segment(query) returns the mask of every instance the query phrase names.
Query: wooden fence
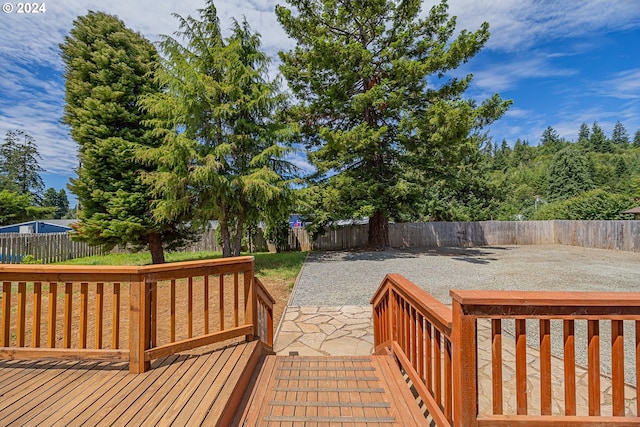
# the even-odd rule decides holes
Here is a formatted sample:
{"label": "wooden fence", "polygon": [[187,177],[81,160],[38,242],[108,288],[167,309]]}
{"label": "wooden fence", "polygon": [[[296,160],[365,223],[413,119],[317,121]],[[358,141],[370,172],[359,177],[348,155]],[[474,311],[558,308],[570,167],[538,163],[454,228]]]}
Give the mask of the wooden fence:
{"label": "wooden fence", "polygon": [[[504,221],[396,223],[389,224],[389,234],[390,246],[396,248],[429,247],[462,247],[516,245],[545,245],[556,244],[640,252],[640,221],[634,220],[604,221],[557,221]],[[366,246],[368,237],[368,225],[348,225],[329,230],[313,242],[304,228],[292,230],[290,245],[293,250],[340,250],[360,248]]]}
{"label": "wooden fence", "polygon": [[26,233],[7,233],[5,234],[0,234],[0,264],[20,264],[27,255],[32,255],[37,262],[46,264],[75,258],[102,254],[100,247],[90,246],[84,242],[71,241],[69,233],[50,233],[44,234]]}

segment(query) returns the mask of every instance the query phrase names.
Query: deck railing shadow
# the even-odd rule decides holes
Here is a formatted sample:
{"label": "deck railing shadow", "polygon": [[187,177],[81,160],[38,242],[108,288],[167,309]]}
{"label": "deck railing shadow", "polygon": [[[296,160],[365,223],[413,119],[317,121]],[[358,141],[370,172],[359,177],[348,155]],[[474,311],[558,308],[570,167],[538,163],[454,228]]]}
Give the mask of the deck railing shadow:
{"label": "deck railing shadow", "polygon": [[[539,426],[640,425],[638,389],[625,384],[625,358],[627,371],[631,370],[637,385],[640,368],[640,293],[521,292],[501,291],[451,291],[452,307],[447,307],[401,276],[394,274],[385,277],[372,300],[373,310],[375,352],[392,354],[408,376],[437,426]],[[551,322],[560,322],[562,326],[561,342],[562,360],[552,357]],[[579,322],[586,323],[585,349],[577,348],[576,327]],[[603,377],[601,347],[610,359],[610,378]],[[586,352],[587,365],[582,376],[575,373],[584,371],[576,362],[576,351]],[[507,342],[505,324],[513,324],[513,343]],[[526,340],[533,323],[538,325],[536,340]],[[599,332],[604,321],[612,326],[610,335]],[[632,332],[625,335],[624,324],[632,321]],[[483,369],[482,376],[490,380],[480,385],[479,374]],[[609,342],[601,342],[601,336],[610,336]],[[625,355],[625,336],[628,342]]]}
{"label": "deck railing shadow", "polygon": [[0,266],[0,281],[2,285],[2,298],[0,308],[0,358],[13,359],[67,358],[76,359],[127,360],[132,374],[147,371],[153,359],[203,346],[234,340],[260,339],[268,349],[273,346],[273,299],[258,278],[254,278],[254,257],[237,257],[235,258],[184,262],[145,266],[84,266],[8,265]]}

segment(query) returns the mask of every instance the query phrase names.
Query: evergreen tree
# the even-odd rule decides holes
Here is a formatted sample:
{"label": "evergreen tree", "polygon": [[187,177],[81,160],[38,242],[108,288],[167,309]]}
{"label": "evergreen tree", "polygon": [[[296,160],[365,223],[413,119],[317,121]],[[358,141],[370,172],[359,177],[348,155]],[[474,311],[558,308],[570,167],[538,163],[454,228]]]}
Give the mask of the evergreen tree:
{"label": "evergreen tree", "polygon": [[63,217],[68,214],[69,208],[69,204],[67,196],[65,190],[61,189],[58,191],[51,187],[45,191],[44,196],[42,202],[42,207],[52,207],[56,209],[53,215],[53,219],[59,219]]}
{"label": "evergreen tree", "polygon": [[580,125],[578,136],[578,143],[584,145],[584,146],[588,146],[589,145],[590,137],[590,131],[588,126],[585,122]]}
{"label": "evergreen tree", "polygon": [[633,146],[636,147],[640,147],[640,130],[637,130],[634,135]]}
{"label": "evergreen tree", "polygon": [[218,220],[224,256],[239,255],[244,227],[265,217],[288,215],[292,194],[288,184],[294,168],[283,159],[288,149],[280,142],[289,139],[289,128],[275,120],[274,116],[285,101],[277,81],[270,81],[267,74],[269,59],[260,49],[260,36],[251,31],[247,22],[233,21],[232,35],[226,39],[222,37],[214,2],[209,0],[198,18],[178,16],[181,31],[177,34],[185,43],[165,35],[160,45],[164,53],[163,68],[158,72],[156,82],[167,90],[144,97],[143,106],[156,117],[154,136],[162,140],[162,145],[144,156],[160,166],[159,171],[148,175],[147,179],[160,199],[154,209],[154,216],[169,221],[186,215],[205,223],[214,218]]}
{"label": "evergreen tree", "polygon": [[369,246],[376,248],[388,246],[388,221],[417,215],[427,187],[441,179],[453,182],[456,175],[454,165],[463,166],[477,154],[479,139],[471,137],[478,129],[501,116],[510,104],[496,95],[480,105],[462,98],[472,79],[472,75],[446,79],[446,73],[472,58],[485,44],[489,36],[487,22],[474,32],[462,31],[454,38],[456,20],[448,16],[448,7],[445,1],[434,7],[424,19],[420,18],[421,1],[372,0],[365,2],[337,2],[330,0],[287,0],[292,9],[276,5],[276,16],[287,34],[298,43],[294,49],[280,54],[283,63],[281,70],[300,103],[292,112],[302,125],[312,162],[317,168],[322,203],[312,207],[315,222],[347,218],[369,217]]}
{"label": "evergreen tree", "polygon": [[44,187],[43,181],[40,175],[44,170],[39,164],[41,157],[35,144],[35,140],[29,135],[22,130],[7,131],[5,138],[5,142],[0,147],[0,184],[3,188],[17,193],[22,195],[29,194],[34,201],[38,202],[41,197],[41,193]]}
{"label": "evergreen tree", "polygon": [[158,56],[152,44],[139,34],[125,27],[124,23],[112,15],[91,11],[86,15],[77,18],[69,34],[60,46],[65,67],[66,89],[66,103],[63,121],[70,126],[73,139],[79,144],[79,165],[76,178],[72,179],[68,187],[77,197],[81,205],[80,222],[76,229],[76,238],[109,249],[117,245],[130,245],[135,249],[150,248],[153,263],[164,263],[164,248],[182,244],[185,238],[192,237],[186,229],[188,222],[156,220],[151,214],[152,203],[151,188],[142,182],[143,173],[156,169],[154,165],[143,165],[137,155],[138,151],[158,146],[159,142],[148,136],[149,127],[144,122],[150,118],[137,105],[140,96],[161,91],[151,78],[157,66]]}
{"label": "evergreen tree", "polygon": [[554,157],[548,172],[548,187],[550,200],[566,199],[577,195],[592,188],[592,182],[588,159],[581,151],[572,146],[568,146],[557,153]]}
{"label": "evergreen tree", "polygon": [[562,147],[562,141],[559,135],[555,129],[549,126],[543,131],[541,138],[541,143],[542,151],[547,154],[554,154],[559,151]]}
{"label": "evergreen tree", "polygon": [[608,153],[613,151],[611,145],[611,141],[607,139],[605,134],[603,130],[595,120],[592,126],[590,140],[589,139],[591,149],[596,152],[601,153]]}
{"label": "evergreen tree", "polygon": [[627,146],[629,143],[629,136],[627,131],[623,124],[618,120],[614,126],[611,140],[614,145],[619,147],[622,146]]}

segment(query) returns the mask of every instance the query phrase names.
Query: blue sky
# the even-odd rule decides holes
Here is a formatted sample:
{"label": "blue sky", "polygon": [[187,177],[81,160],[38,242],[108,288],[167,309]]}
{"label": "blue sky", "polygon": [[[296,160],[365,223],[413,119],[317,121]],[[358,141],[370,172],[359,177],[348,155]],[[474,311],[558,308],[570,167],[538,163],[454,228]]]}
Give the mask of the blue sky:
{"label": "blue sky", "polygon": [[[492,36],[484,50],[458,71],[476,76],[467,96],[481,100],[497,92],[514,102],[509,112],[488,130],[496,143],[505,139],[511,144],[518,138],[537,144],[544,129],[551,125],[563,138],[575,140],[580,124],[598,122],[609,136],[616,121],[621,121],[631,137],[640,129],[640,0],[624,0],[551,1],[543,0],[449,0],[450,14],[458,17],[458,29],[476,30],[484,20],[489,22]],[[112,0],[108,2],[93,0],[45,1],[46,13],[35,14],[0,13],[0,134],[3,139],[7,130],[22,129],[34,137],[42,157],[46,187],[64,188],[77,165],[76,144],[71,140],[67,128],[59,122],[63,112],[64,94],[63,65],[59,55],[58,45],[69,31],[75,18],[93,9],[117,15],[129,27],[155,42],[161,34],[171,34],[178,28],[172,14],[195,15],[197,9],[204,6],[204,0]],[[295,44],[285,36],[273,12],[276,3],[284,4],[284,0],[217,0],[216,4],[223,27],[234,17],[246,16],[252,27],[262,34],[263,48],[276,60],[278,50],[290,49]],[[429,0],[423,2],[423,14],[437,1]],[[305,163],[302,155],[295,160],[303,167]]]}

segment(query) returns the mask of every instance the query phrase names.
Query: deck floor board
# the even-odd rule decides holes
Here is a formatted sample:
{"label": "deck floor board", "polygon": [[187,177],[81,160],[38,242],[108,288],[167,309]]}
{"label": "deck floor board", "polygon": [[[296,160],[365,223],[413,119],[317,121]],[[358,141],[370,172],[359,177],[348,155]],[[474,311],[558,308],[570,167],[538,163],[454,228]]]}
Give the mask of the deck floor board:
{"label": "deck floor board", "polygon": [[301,356],[267,356],[252,393],[247,402],[243,417],[238,423],[242,426],[287,427],[308,426],[371,427],[394,426],[424,426],[426,421],[417,404],[412,409],[413,398],[399,370],[393,370],[389,356],[308,358]]}
{"label": "deck floor board", "polygon": [[232,371],[245,369],[248,355],[260,354],[261,350],[260,343],[255,342],[235,344],[226,348],[198,355],[184,354],[167,356],[153,362],[151,371],[141,374],[129,374],[127,364],[119,362],[83,361],[0,361],[0,377],[5,380],[0,386],[0,425],[48,425],[52,426],[145,425],[217,425],[217,420],[210,418],[206,424],[204,419],[211,414],[210,408],[226,408],[228,400],[236,393],[243,393],[237,386],[238,375]]}

